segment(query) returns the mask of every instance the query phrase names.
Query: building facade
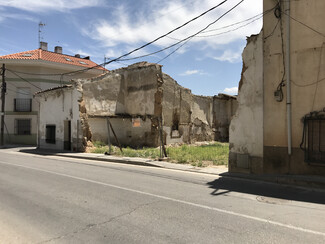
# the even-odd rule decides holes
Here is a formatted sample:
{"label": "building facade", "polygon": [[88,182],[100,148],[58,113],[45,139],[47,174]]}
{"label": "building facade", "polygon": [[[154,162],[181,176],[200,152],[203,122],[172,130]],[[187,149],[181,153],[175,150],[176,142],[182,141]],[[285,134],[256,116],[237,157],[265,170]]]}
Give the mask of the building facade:
{"label": "building facade", "polygon": [[241,172],[259,174],[294,174],[325,175],[325,118],[324,114],[325,100],[323,94],[325,90],[325,23],[323,13],[325,2],[316,0],[282,1],[264,0],[264,8],[263,29],[260,34],[248,38],[247,45],[243,53],[243,67],[242,78],[239,85],[238,110],[230,126],[230,145],[229,170],[233,172]]}
{"label": "building facade", "polygon": [[62,54],[62,47],[56,46],[53,52],[47,50],[47,43],[41,42],[41,48],[29,51],[7,55],[0,56],[0,65],[5,64],[5,80],[7,85],[7,89],[5,99],[5,115],[4,132],[5,144],[22,144],[37,145],[37,128],[39,108],[39,104],[33,98],[33,94],[37,92],[69,83],[71,79],[80,78],[88,78],[103,73],[105,69],[98,67],[91,69],[86,72],[76,72],[76,71],[97,66],[97,64],[93,62],[87,57],[81,58],[80,55],[71,56]]}
{"label": "building facade", "polygon": [[[41,105],[40,116],[40,146],[44,148],[50,147],[63,149],[64,140],[64,128],[69,128],[67,123],[71,123],[72,135],[70,139],[72,150],[82,150],[81,145],[85,146],[88,141],[97,141],[117,143],[116,138],[121,146],[142,147],[156,147],[161,144],[184,143],[192,143],[198,141],[211,141],[215,140],[228,141],[228,132],[231,116],[235,113],[237,105],[236,97],[222,94],[212,97],[193,95],[190,90],[181,86],[173,79],[162,71],[161,65],[146,62],[142,62],[112,71],[90,79],[78,79],[75,83],[75,88],[80,94],[80,98],[68,88],[58,88],[40,92],[36,96]],[[47,143],[47,126],[55,125],[57,146]],[[46,113],[50,107],[57,116],[55,117]],[[73,112],[73,116],[65,115],[66,111],[78,111],[79,113]],[[108,124],[112,125],[113,130],[109,128]],[[62,114],[62,105],[65,112]],[[74,135],[79,135],[76,140]]]}

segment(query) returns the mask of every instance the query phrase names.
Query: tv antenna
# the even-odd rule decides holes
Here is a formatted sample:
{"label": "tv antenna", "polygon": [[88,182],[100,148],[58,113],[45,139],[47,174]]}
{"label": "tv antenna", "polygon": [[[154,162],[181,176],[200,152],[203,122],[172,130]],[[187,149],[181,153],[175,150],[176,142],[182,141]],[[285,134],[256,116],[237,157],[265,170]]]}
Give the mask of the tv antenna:
{"label": "tv antenna", "polygon": [[42,23],[40,20],[39,24],[38,33],[38,43],[40,47],[41,37],[42,27],[46,26],[45,25],[45,23]]}

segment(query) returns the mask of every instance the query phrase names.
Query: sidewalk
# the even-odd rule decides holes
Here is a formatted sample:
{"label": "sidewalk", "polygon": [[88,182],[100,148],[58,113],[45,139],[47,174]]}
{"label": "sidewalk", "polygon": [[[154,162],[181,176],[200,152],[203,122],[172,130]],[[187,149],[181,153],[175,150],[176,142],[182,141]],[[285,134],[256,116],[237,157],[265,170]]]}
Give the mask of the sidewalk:
{"label": "sidewalk", "polygon": [[102,161],[110,163],[119,163],[137,165],[156,167],[178,170],[216,175],[223,177],[228,177],[245,179],[250,180],[275,183],[283,185],[289,185],[299,187],[306,187],[310,189],[320,190],[325,191],[325,177],[319,176],[297,175],[258,175],[239,173],[229,173],[227,166],[215,166],[202,168],[193,166],[188,164],[179,164],[162,161],[156,161],[151,159],[128,157],[120,157],[108,155],[91,153],[82,153],[60,152],[49,150],[42,150],[29,147],[18,147],[14,148],[3,148],[3,150],[11,150],[23,153],[29,153],[38,155],[55,156],[89,160]]}
{"label": "sidewalk", "polygon": [[55,153],[56,156],[76,158],[91,160],[103,161],[116,163],[120,163],[138,165],[156,167],[178,170],[196,172],[219,175],[228,172],[228,168],[225,165],[202,168],[200,167],[195,167],[191,165],[187,164],[180,164],[172,163],[164,161],[158,161],[150,159],[143,158],[127,157],[120,157],[109,155],[90,153]]}

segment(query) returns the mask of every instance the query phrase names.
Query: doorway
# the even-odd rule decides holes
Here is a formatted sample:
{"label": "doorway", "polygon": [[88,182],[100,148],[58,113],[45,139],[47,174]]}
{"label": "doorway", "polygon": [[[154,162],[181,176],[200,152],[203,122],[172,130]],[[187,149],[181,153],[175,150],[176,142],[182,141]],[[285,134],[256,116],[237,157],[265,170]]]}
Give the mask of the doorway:
{"label": "doorway", "polygon": [[71,120],[68,120],[64,121],[64,150],[68,150],[71,151]]}

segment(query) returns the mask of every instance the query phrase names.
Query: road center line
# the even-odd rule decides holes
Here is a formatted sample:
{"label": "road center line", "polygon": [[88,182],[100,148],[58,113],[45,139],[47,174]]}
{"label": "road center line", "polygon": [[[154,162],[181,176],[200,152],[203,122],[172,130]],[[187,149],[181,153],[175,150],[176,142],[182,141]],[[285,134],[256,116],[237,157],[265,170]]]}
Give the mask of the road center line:
{"label": "road center line", "polygon": [[265,219],[244,214],[238,213],[231,211],[199,204],[181,200],[160,195],[150,193],[142,191],[124,187],[93,180],[75,176],[70,175],[51,171],[27,166],[9,163],[1,161],[0,162],[2,164],[19,167],[37,171],[70,178],[91,183],[109,187],[126,191],[136,193],[153,197],[165,200],[184,204],[214,211],[235,216],[253,220],[264,223],[266,223],[294,230],[312,234],[324,236],[325,238],[325,233],[308,229],[303,228],[278,222]]}

